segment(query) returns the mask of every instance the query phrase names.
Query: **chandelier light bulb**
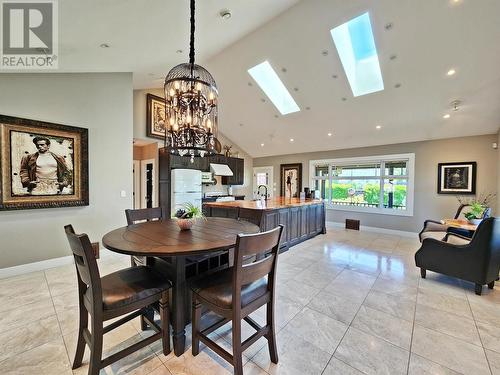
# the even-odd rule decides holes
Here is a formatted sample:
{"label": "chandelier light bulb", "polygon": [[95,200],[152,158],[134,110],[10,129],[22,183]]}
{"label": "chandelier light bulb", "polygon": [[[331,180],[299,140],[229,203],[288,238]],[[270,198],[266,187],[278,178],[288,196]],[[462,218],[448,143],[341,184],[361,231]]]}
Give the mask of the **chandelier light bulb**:
{"label": "chandelier light bulb", "polygon": [[180,89],[180,83],[177,81],[175,81],[174,84],[175,89],[178,90]]}

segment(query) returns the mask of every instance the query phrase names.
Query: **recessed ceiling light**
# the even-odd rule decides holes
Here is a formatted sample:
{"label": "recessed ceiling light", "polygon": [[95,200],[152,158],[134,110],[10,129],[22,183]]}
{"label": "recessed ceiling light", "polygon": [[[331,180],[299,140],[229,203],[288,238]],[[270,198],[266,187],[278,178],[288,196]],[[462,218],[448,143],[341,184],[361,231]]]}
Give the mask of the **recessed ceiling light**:
{"label": "recessed ceiling light", "polygon": [[326,134],[330,137],[332,136],[332,133],[330,133]]}
{"label": "recessed ceiling light", "polygon": [[261,143],[261,147],[264,147],[264,143]]}
{"label": "recessed ceiling light", "polygon": [[442,117],[445,119],[446,119],[450,118],[450,114],[446,114]]}
{"label": "recessed ceiling light", "polygon": [[99,47],[104,48],[110,48],[110,44],[106,43],[103,43],[99,45],[101,46]]}
{"label": "recessed ceiling light", "polygon": [[294,142],[294,139],[292,138],[290,138],[290,142]]}
{"label": "recessed ceiling light", "polygon": [[219,14],[220,14],[220,17],[224,19],[225,20],[226,20],[230,19],[232,15],[230,11],[231,10],[223,9],[225,10],[221,10]]}
{"label": "recessed ceiling light", "polygon": [[451,76],[455,74],[456,73],[455,69],[450,69],[447,73],[448,76]]}
{"label": "recessed ceiling light", "polygon": [[376,129],[380,129],[383,127],[381,125],[377,125],[376,128]]}

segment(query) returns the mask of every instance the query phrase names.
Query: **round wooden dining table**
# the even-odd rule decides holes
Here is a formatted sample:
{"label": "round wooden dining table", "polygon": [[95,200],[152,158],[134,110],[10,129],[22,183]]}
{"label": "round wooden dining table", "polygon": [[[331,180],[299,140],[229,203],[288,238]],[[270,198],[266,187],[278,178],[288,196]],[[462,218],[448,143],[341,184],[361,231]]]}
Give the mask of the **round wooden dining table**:
{"label": "round wooden dining table", "polygon": [[190,230],[181,231],[177,225],[174,218],[140,223],[118,228],[104,235],[102,242],[107,249],[119,253],[134,256],[141,256],[167,258],[168,262],[162,262],[162,272],[166,274],[173,284],[171,305],[172,311],[171,320],[173,335],[174,352],[178,357],[185,352],[185,326],[189,320],[188,309],[186,271],[186,258],[203,255],[230,249],[235,247],[237,234],[244,233],[256,233],[260,231],[259,227],[249,222],[226,218],[209,217],[205,220],[201,219],[196,221]]}

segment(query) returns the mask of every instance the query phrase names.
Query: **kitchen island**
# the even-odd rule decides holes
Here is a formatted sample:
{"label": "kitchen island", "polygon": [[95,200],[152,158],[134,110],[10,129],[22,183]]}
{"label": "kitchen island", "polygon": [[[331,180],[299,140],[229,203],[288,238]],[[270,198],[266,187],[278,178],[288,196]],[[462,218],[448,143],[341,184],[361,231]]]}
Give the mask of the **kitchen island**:
{"label": "kitchen island", "polygon": [[234,218],[249,221],[259,226],[262,231],[273,229],[280,224],[284,224],[284,230],[281,247],[285,249],[311,238],[317,235],[326,233],[325,216],[325,206],[322,200],[290,198],[278,197],[276,198],[271,198],[266,201],[253,201],[245,200],[225,202],[207,202],[203,204],[203,209],[206,216]]}

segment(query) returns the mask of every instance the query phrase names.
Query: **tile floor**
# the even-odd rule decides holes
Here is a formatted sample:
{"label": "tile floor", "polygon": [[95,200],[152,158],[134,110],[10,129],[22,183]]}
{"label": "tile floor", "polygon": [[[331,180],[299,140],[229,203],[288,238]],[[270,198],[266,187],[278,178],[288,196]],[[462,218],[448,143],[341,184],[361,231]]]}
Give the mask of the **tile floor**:
{"label": "tile floor", "polygon": [[[402,237],[329,228],[328,233],[303,243],[279,256],[277,310],[279,365],[270,362],[265,339],[261,339],[245,352],[245,375],[384,374],[500,374],[500,288],[484,289],[483,296],[475,296],[472,284],[429,272],[426,280],[420,279],[418,270],[414,265],[413,255],[418,246],[417,240]],[[72,375],[70,364],[74,354],[77,324],[77,298],[74,265],[0,280],[0,374]],[[163,356],[159,342],[102,370],[101,374],[200,375],[232,374],[231,367],[205,347],[197,358],[192,357],[189,348],[182,357]],[[108,355],[133,342],[150,333],[140,331],[138,319],[105,336],[104,350]],[[130,265],[127,257],[105,251],[99,263],[102,275]],[[227,325],[212,334],[218,343],[230,349],[231,331]],[[86,374],[89,354],[87,349],[84,365],[72,374]],[[265,316],[262,309],[254,313],[254,318],[263,323]],[[246,336],[252,334],[251,328],[244,323],[243,331]],[[190,345],[190,336],[188,327],[188,349]]]}

